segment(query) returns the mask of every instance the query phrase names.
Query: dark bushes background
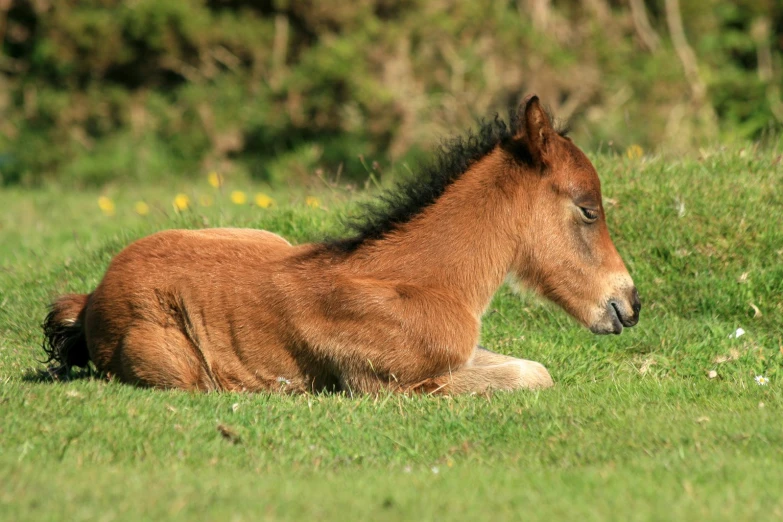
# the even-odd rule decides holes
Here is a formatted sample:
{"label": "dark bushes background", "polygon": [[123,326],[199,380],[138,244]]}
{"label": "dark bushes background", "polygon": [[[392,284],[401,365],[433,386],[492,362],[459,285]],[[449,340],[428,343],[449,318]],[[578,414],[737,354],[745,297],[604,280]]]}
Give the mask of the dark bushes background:
{"label": "dark bushes background", "polygon": [[116,179],[147,181],[170,175],[196,175],[213,168],[275,182],[303,180],[319,169],[345,180],[364,178],[376,159],[380,169],[403,165],[446,134],[461,131],[474,120],[518,103],[526,92],[537,92],[559,117],[573,119],[577,141],[586,148],[623,151],[630,145],[680,152],[717,141],[756,139],[781,128],[783,117],[783,3],[776,0],[524,0],[513,1],[389,0],[318,1],[314,0],[82,0],[0,0],[0,175],[3,183],[35,184],[55,177],[64,183],[97,184]]}

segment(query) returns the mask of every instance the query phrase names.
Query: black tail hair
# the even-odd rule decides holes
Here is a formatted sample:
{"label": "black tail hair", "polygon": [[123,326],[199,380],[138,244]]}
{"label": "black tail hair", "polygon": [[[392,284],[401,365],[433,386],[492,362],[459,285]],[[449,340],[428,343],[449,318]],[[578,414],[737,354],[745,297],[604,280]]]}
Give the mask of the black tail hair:
{"label": "black tail hair", "polygon": [[52,304],[42,326],[44,334],[44,339],[42,347],[47,357],[46,363],[48,373],[56,379],[69,377],[71,367],[87,367],[90,359],[82,323],[84,307],[87,295],[68,295],[60,298]]}

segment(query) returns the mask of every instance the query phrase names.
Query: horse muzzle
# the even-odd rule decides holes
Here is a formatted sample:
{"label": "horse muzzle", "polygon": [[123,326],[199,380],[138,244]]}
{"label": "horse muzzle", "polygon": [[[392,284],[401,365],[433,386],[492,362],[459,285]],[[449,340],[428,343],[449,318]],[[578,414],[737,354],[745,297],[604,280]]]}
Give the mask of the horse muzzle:
{"label": "horse muzzle", "polygon": [[632,287],[627,296],[623,298],[610,298],[605,307],[604,312],[599,321],[589,327],[594,334],[620,334],[624,327],[631,327],[637,324],[640,316],[641,302],[636,288]]}

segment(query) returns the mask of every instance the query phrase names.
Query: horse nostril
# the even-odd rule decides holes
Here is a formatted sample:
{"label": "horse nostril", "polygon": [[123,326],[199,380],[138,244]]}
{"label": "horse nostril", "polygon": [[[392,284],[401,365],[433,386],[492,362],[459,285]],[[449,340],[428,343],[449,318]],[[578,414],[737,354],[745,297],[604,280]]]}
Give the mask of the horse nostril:
{"label": "horse nostril", "polygon": [[635,286],[632,290],[631,301],[632,308],[635,316],[638,316],[641,308],[641,303],[637,289]]}

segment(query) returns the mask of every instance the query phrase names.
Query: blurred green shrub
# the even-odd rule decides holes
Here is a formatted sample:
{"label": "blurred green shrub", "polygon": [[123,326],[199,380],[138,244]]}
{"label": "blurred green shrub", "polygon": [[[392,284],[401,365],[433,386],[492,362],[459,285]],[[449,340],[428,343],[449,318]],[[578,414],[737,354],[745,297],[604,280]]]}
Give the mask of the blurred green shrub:
{"label": "blurred green shrub", "polygon": [[[783,117],[783,4],[776,0],[533,0],[468,2],[456,0],[356,0],[351,2],[299,0],[0,0],[0,178],[3,183],[33,184],[56,178],[71,184],[100,184],[117,179],[152,181],[164,175],[194,175],[213,169],[244,174],[275,183],[300,182],[319,168],[357,182],[368,175],[362,157],[401,164],[417,156],[444,135],[461,131],[474,120],[518,103],[527,92],[537,92],[559,116],[574,120],[578,142],[589,149],[634,145],[681,151],[715,140],[756,139],[781,128]],[[684,25],[685,47],[672,37],[672,3]],[[685,50],[690,49],[695,60],[689,75]]]}

